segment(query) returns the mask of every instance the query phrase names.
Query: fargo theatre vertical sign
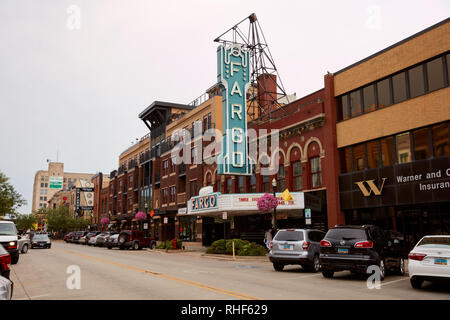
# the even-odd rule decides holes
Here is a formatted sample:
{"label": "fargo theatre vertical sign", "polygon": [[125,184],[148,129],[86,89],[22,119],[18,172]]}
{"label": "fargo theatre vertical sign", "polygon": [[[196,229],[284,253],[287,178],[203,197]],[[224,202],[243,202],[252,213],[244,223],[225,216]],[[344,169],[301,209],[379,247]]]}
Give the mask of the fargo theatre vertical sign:
{"label": "fargo theatre vertical sign", "polygon": [[251,164],[248,157],[247,134],[247,104],[246,93],[250,85],[250,75],[249,52],[240,45],[234,44],[230,46],[219,46],[217,51],[218,59],[218,83],[222,90],[223,104],[223,128],[222,151],[218,158],[218,174],[243,175],[251,175]]}

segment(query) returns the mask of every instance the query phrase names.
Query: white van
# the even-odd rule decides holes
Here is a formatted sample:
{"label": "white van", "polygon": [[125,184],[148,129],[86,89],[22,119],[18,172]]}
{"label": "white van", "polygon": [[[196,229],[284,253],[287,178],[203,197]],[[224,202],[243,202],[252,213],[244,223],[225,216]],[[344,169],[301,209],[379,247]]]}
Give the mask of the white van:
{"label": "white van", "polygon": [[18,241],[18,237],[17,230],[15,226],[14,222],[8,221],[4,221],[0,220],[0,242],[6,251],[8,251],[11,257],[11,264],[17,264],[19,258]]}

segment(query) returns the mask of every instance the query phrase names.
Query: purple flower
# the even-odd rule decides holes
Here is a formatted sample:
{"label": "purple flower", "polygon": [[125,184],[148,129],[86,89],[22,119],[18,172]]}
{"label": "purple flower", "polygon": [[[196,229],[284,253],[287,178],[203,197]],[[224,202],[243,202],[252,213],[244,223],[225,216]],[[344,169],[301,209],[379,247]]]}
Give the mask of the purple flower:
{"label": "purple flower", "polygon": [[278,205],[278,201],[275,196],[271,195],[273,194],[266,193],[261,197],[259,198],[257,202],[257,206],[260,211],[267,211],[271,209],[276,208]]}
{"label": "purple flower", "polygon": [[109,218],[105,217],[101,219],[101,224],[104,225],[109,224],[110,221]]}
{"label": "purple flower", "polygon": [[147,217],[147,215],[143,212],[139,211],[135,216],[136,220],[145,220]]}

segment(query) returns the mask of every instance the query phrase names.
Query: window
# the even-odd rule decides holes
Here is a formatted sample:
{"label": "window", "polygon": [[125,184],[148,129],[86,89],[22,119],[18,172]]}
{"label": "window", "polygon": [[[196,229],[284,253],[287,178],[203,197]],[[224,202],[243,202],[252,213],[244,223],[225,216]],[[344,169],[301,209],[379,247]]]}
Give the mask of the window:
{"label": "window", "polygon": [[268,193],[272,192],[271,191],[270,187],[271,185],[270,176],[268,175],[264,175],[263,178],[262,182],[263,184],[263,192]]}
{"label": "window", "polygon": [[232,187],[232,178],[230,177],[231,178],[227,178],[226,181],[226,189],[227,187],[226,193],[231,193],[233,192]]}
{"label": "window", "polygon": [[312,183],[312,185],[311,183],[312,188],[317,188],[322,186],[321,166],[321,164],[320,157],[310,158],[311,175]]}
{"label": "window", "polygon": [[200,152],[198,152],[196,147],[195,147],[191,149],[191,159],[192,157],[191,161],[193,161],[190,163],[194,164],[198,164],[199,163],[199,159],[197,158],[199,158],[198,153]]}
{"label": "window", "polygon": [[399,164],[404,163],[411,162],[411,152],[410,137],[410,133],[408,132],[406,133],[400,134],[396,136],[396,140],[397,150],[398,160],[397,160]]}
{"label": "window", "polygon": [[172,173],[176,172],[176,166],[172,158],[170,160],[170,172]]}
{"label": "window", "polygon": [[203,132],[205,132],[208,128],[208,119],[206,115],[204,116],[203,117]]}
{"label": "window", "polygon": [[395,161],[395,157],[394,146],[393,137],[389,137],[381,139],[381,146],[382,160],[383,166],[390,166],[394,165]]}
{"label": "window", "polygon": [[163,197],[162,202],[163,204],[167,204],[168,202],[168,188],[164,188],[163,191]]}
{"label": "window", "polygon": [[357,116],[358,115],[362,113],[361,102],[361,95],[359,90],[358,90],[351,93],[350,94],[350,101],[351,113],[351,117]]}
{"label": "window", "polygon": [[210,112],[208,115],[208,129],[212,128],[212,115]]}
{"label": "window", "polygon": [[343,173],[353,172],[352,171],[352,160],[351,147],[346,147],[346,148],[341,150],[341,169]]}
{"label": "window", "polygon": [[163,163],[163,175],[167,175],[169,170],[169,162],[168,160],[164,160]]}
{"label": "window", "polygon": [[348,95],[344,95],[340,98],[341,110],[341,114],[340,118],[343,120],[349,119],[348,99]]}
{"label": "window", "polygon": [[47,201],[47,197],[45,195],[44,197],[44,201]]}
{"label": "window", "polygon": [[284,165],[280,165],[279,168],[277,176],[277,180],[278,190],[282,192],[283,191],[286,189],[285,180],[285,169]]}
{"label": "window", "polygon": [[196,196],[197,196],[197,180],[195,180],[190,182],[190,191],[191,197]]}
{"label": "window", "polygon": [[250,183],[251,191],[252,193],[256,193],[256,177],[255,173],[253,173],[250,178]]}
{"label": "window", "polygon": [[218,177],[216,177],[216,191],[218,192],[222,192],[222,183],[220,178]]}
{"label": "window", "polygon": [[424,94],[425,90],[424,79],[423,69],[423,65],[419,65],[419,66],[413,68],[408,71],[409,80],[410,98],[413,98],[421,95]]}
{"label": "window", "polygon": [[40,200],[41,201],[43,201],[43,197],[41,195]]}
{"label": "window", "polygon": [[383,108],[388,106],[391,105],[391,97],[389,79],[384,79],[384,80],[377,82],[378,105],[378,108]]}
{"label": "window", "polygon": [[441,88],[444,87],[444,76],[442,58],[440,57],[438,58],[433,60],[427,63],[426,64],[428,83],[428,89],[429,91],[433,91]]}
{"label": "window", "polygon": [[432,129],[433,146],[434,156],[435,157],[447,156],[450,155],[449,131],[449,124],[448,122],[443,124],[433,126]]}
{"label": "window", "polygon": [[363,89],[364,111],[365,112],[369,112],[375,110],[375,89],[374,85],[370,85],[364,88]]}
{"label": "window", "polygon": [[353,170],[356,171],[364,170],[365,167],[364,162],[364,144],[360,144],[353,147]]}
{"label": "window", "polygon": [[245,177],[244,176],[240,176],[239,175],[238,180],[239,193],[245,193],[244,181]]}
{"label": "window", "polygon": [[45,183],[45,188],[49,187],[48,186],[48,183]]}
{"label": "window", "polygon": [[44,181],[44,176],[41,176],[41,181]]}
{"label": "window", "polygon": [[176,188],[177,187],[173,186],[171,187],[170,188],[170,203],[172,203],[176,202]]}
{"label": "window", "polygon": [[380,163],[379,160],[379,150],[378,141],[371,141],[373,142],[368,142],[366,145],[367,156],[368,164],[368,168],[371,169],[378,168]]}
{"label": "window", "polygon": [[302,189],[303,188],[302,177],[302,169],[301,162],[295,162],[292,164],[293,172],[293,187],[294,191],[298,191]]}
{"label": "window", "polygon": [[398,103],[404,100],[406,100],[407,96],[406,91],[406,79],[405,72],[401,73],[393,76],[392,79],[393,89],[393,93],[394,103]]}
{"label": "window", "polygon": [[45,185],[45,183],[41,183],[41,187],[42,189]]}
{"label": "window", "polygon": [[415,160],[419,160],[428,159],[430,156],[429,139],[428,128],[424,128],[424,129],[415,130],[413,133],[414,145],[414,158]]}

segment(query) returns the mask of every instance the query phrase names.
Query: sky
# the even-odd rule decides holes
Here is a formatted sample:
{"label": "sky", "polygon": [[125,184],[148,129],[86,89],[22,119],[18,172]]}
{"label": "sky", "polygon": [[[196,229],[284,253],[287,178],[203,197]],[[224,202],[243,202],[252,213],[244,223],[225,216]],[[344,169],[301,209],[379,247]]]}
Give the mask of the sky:
{"label": "sky", "polygon": [[137,138],[144,136],[149,131],[137,115],[156,100],[188,104],[216,82],[216,47],[215,38],[252,13],[256,13],[283,83],[288,94],[296,93],[298,99],[323,87],[323,77],[328,71],[333,73],[449,17],[450,1],[360,1],[226,0],[38,0],[0,0],[0,169],[29,203],[18,210],[25,214],[31,211],[34,176],[37,170],[47,170],[47,159],[64,162],[66,172],[107,173],[117,168],[119,154]]}

